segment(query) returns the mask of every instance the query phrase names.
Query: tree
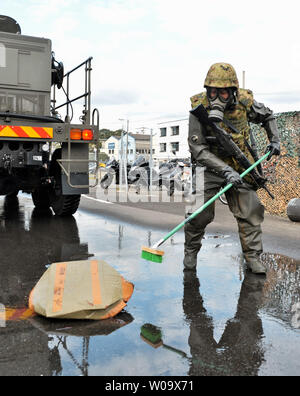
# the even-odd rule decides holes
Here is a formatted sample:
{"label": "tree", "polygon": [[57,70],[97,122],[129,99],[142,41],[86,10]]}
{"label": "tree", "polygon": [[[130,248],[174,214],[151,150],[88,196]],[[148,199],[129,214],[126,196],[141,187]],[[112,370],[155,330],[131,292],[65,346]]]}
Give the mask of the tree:
{"label": "tree", "polygon": [[109,156],[105,153],[101,152],[103,153],[99,153],[99,161],[102,162],[107,162],[109,160]]}
{"label": "tree", "polygon": [[100,139],[106,139],[106,141],[109,137],[114,136],[121,136],[122,130],[120,129],[114,131],[107,129],[101,129],[100,132]]}

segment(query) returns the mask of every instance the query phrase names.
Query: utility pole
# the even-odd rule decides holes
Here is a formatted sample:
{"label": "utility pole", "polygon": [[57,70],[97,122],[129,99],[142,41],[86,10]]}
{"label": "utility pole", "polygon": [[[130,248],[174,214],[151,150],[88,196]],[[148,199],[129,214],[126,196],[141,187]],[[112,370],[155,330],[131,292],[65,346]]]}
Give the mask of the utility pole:
{"label": "utility pole", "polygon": [[127,129],[126,144],[126,159],[125,163],[126,167],[126,174],[127,176],[127,172],[128,158],[128,143],[129,127],[129,120],[127,120]]}
{"label": "utility pole", "polygon": [[139,127],[141,128],[136,128],[141,130],[144,135],[146,129],[150,130],[150,156],[149,160],[150,176],[150,194],[152,194],[153,180],[153,130],[152,128],[144,127]]}
{"label": "utility pole", "polygon": [[[119,184],[122,189],[123,179],[123,140],[124,134],[123,125],[122,123],[121,138],[121,146],[119,162]],[[118,120],[122,121],[121,119]]]}
{"label": "utility pole", "polygon": [[153,130],[151,127],[150,132],[150,164],[149,162],[150,168],[150,195],[152,195],[153,179]]}
{"label": "utility pole", "polygon": [[121,170],[123,166],[125,182],[126,189],[126,193],[128,193],[128,182],[127,173],[128,153],[128,144],[129,124],[129,120],[122,119],[118,119],[123,122],[126,121],[127,121],[127,128],[126,145],[125,162],[124,159],[124,127],[122,123],[122,128],[121,147],[121,151],[122,153],[120,165],[120,170]]}
{"label": "utility pole", "polygon": [[243,71],[243,89],[245,89],[245,73],[247,72]]}

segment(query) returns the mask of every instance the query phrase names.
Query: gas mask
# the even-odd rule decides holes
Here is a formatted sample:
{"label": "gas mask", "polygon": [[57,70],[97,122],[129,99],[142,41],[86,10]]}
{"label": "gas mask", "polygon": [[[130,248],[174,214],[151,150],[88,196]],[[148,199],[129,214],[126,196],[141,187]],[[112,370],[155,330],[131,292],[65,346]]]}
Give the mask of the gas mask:
{"label": "gas mask", "polygon": [[209,115],[209,119],[214,122],[222,122],[224,117],[225,110],[235,103],[235,99],[234,90],[231,88],[223,88],[207,87],[207,95],[211,109]]}

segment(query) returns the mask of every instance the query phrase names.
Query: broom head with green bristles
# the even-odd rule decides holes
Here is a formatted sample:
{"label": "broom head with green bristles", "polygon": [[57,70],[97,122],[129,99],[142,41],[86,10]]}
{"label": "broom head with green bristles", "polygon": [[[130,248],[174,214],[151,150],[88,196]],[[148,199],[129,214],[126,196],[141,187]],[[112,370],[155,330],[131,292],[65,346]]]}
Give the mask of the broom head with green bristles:
{"label": "broom head with green bristles", "polygon": [[146,260],[157,263],[162,263],[164,252],[159,250],[143,246],[142,249],[142,255],[141,257]]}

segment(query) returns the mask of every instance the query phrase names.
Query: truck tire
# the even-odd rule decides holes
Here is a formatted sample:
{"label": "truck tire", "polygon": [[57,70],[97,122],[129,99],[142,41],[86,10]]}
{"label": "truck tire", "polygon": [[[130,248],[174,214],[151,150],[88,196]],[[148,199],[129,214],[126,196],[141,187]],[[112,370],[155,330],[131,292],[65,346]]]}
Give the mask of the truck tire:
{"label": "truck tire", "polygon": [[50,191],[49,200],[50,198],[50,204],[56,216],[71,216],[76,213],[79,206],[80,202],[81,195],[62,195],[61,174],[61,168],[56,159],[61,159],[61,149],[58,149],[53,153],[50,165],[50,170],[49,172],[51,176],[54,176],[55,181],[55,185]]}
{"label": "truck tire", "polygon": [[80,195],[62,195],[57,196],[56,199],[52,200],[51,205],[52,208],[56,216],[71,216],[76,213],[77,210],[79,206],[81,197]]}
{"label": "truck tire", "polygon": [[50,208],[50,204],[49,189],[45,187],[40,186],[32,192],[32,198],[34,205],[37,209],[44,210],[46,210]]}
{"label": "truck tire", "polygon": [[294,222],[300,222],[300,198],[295,198],[291,200],[290,201],[287,207],[287,214],[290,220]]}

